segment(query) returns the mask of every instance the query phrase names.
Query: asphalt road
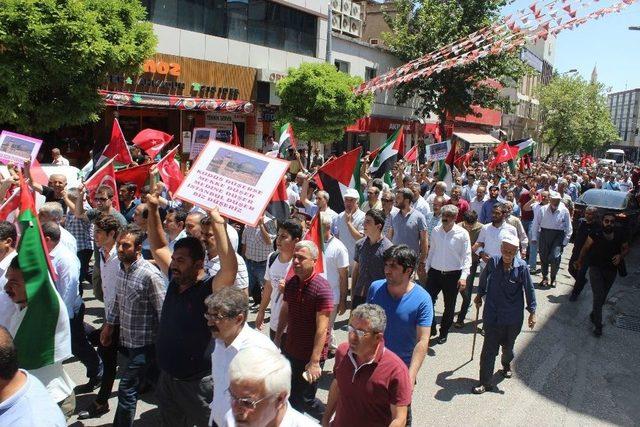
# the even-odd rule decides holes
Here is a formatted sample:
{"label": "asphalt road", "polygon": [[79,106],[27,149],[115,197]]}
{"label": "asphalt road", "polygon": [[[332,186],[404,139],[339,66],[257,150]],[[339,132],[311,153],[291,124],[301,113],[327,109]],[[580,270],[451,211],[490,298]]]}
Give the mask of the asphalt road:
{"label": "asphalt road", "polygon": [[[432,346],[421,370],[413,397],[414,426],[448,426],[458,422],[467,425],[640,425],[640,333],[615,327],[611,324],[612,308],[606,305],[604,334],[600,339],[592,336],[588,317],[591,303],[591,292],[588,285],[577,303],[567,301],[573,281],[566,273],[567,250],[564,258],[557,288],[548,290],[536,290],[538,323],[533,330],[523,329],[516,343],[516,358],[513,364],[514,377],[505,381],[498,373],[494,376],[499,390],[479,396],[470,393],[478,377],[479,357],[483,339],[479,333],[474,359],[470,360],[474,325],[467,323],[461,330],[453,329],[446,344]],[[139,400],[136,416],[136,426],[159,426],[153,392]],[[111,424],[117,403],[117,381],[109,403],[111,411],[98,419],[80,421],[74,416],[68,421],[75,426],[102,426]],[[85,321],[95,327],[100,327],[102,307],[89,290],[84,296],[88,309]],[[86,381],[84,368],[79,362],[71,361],[64,365],[72,379],[79,385]],[[333,364],[331,359],[326,364],[318,395],[325,402]],[[628,266],[640,277],[640,252],[636,244],[628,260]],[[94,395],[77,395],[77,408],[83,409],[93,400]],[[341,329],[336,332],[339,342],[347,340],[346,332]],[[439,298],[435,315],[441,316],[443,307]],[[346,315],[338,319],[338,326],[346,325]],[[612,294],[623,285],[615,283]],[[473,307],[468,317],[468,323],[474,313]],[[540,281],[540,276],[533,276],[536,283]]]}

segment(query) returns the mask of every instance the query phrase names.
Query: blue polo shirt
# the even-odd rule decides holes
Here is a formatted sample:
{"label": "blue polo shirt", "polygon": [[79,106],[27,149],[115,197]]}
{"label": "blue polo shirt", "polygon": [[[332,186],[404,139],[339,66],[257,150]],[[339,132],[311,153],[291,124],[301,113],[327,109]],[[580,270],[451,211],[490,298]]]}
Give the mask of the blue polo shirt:
{"label": "blue polo shirt", "polygon": [[505,272],[501,256],[495,256],[490,258],[480,277],[478,293],[479,297],[486,296],[483,314],[483,324],[506,325],[522,324],[524,315],[523,313],[525,298],[527,302],[527,310],[535,314],[536,304],[535,293],[528,266],[525,261],[519,258],[514,258],[512,267]]}
{"label": "blue polo shirt", "polygon": [[429,293],[416,283],[413,288],[399,299],[395,299],[388,292],[386,279],[373,281],[369,289],[367,302],[381,306],[385,311],[387,318],[387,323],[384,335],[386,347],[400,357],[407,366],[409,366],[415,345],[417,341],[417,326],[430,327],[433,319],[433,303]]}

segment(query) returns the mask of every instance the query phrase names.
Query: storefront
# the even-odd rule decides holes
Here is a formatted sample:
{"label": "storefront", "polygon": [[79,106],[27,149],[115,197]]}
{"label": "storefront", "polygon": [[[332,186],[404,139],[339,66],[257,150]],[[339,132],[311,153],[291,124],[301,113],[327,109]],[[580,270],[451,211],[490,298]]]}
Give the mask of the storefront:
{"label": "storefront", "polygon": [[229,141],[234,124],[243,145],[253,149],[262,138],[262,134],[256,132],[256,110],[253,103],[256,80],[256,69],[245,67],[162,54],[157,54],[142,65],[143,73],[137,76],[111,75],[99,91],[107,106],[103,119],[98,125],[101,135],[108,137],[114,117],[118,118],[126,139],[130,141],[143,128],[154,128],[173,135],[176,140],[184,141],[189,138],[194,127],[212,127],[217,129],[217,140]]}
{"label": "storefront", "polygon": [[335,144],[334,151],[338,153],[361,146],[365,152],[374,150],[382,145],[398,128],[402,127],[405,135],[405,150],[409,150],[414,145],[422,138],[422,130],[417,121],[405,120],[397,118],[371,116],[359,119],[352,125],[346,128],[346,132],[342,142]]}

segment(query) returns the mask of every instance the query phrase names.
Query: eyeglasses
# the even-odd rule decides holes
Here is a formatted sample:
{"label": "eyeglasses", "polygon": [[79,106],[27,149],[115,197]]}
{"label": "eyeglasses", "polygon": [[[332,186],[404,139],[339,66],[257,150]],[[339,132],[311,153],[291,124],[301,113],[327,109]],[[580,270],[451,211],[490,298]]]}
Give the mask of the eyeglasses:
{"label": "eyeglasses", "polygon": [[383,202],[392,202],[395,200],[391,199],[387,199],[383,198],[382,201]]}
{"label": "eyeglasses", "polygon": [[248,398],[241,398],[235,397],[231,392],[229,387],[226,392],[230,395],[231,405],[236,404],[244,409],[251,410],[255,410],[258,404],[263,401],[278,394],[271,394],[257,400],[252,400]]}
{"label": "eyeglasses", "polygon": [[98,201],[104,202],[110,199],[108,198],[100,197],[96,197],[95,200]]}
{"label": "eyeglasses", "polygon": [[233,317],[233,316],[224,315],[220,314],[211,314],[206,312],[204,315],[205,319],[209,321],[213,321],[216,322],[221,321],[225,319]]}
{"label": "eyeglasses", "polygon": [[365,331],[358,329],[357,329],[350,325],[348,325],[348,333],[354,333],[356,334],[358,338],[362,338],[366,335],[369,334],[373,334],[376,332],[370,331]]}

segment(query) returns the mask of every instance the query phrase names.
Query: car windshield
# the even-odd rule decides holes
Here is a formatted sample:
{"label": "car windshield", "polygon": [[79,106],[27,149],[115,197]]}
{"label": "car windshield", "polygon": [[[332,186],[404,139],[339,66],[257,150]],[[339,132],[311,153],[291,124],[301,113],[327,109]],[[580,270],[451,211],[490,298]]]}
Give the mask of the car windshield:
{"label": "car windshield", "polygon": [[597,190],[591,189],[580,196],[579,201],[580,202],[587,205],[617,209],[622,209],[626,208],[627,202],[627,193],[618,191],[608,190]]}

